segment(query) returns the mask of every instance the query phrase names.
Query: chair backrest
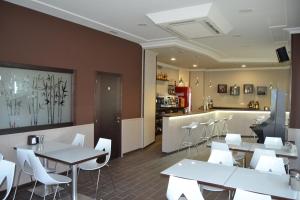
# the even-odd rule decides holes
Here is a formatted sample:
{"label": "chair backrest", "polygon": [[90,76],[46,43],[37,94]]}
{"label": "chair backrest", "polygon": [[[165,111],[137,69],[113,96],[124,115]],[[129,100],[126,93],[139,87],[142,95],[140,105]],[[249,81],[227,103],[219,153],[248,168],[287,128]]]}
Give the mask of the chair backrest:
{"label": "chair backrest", "polygon": [[22,171],[23,171],[27,173],[31,173],[33,172],[29,172],[28,169],[31,169],[30,161],[28,155],[29,154],[34,154],[32,150],[24,149],[17,148],[16,152],[17,158],[17,162]]}
{"label": "chair backrest", "polygon": [[257,148],[254,151],[253,155],[250,162],[250,168],[255,169],[259,160],[259,158],[263,155],[272,157],[276,157],[276,154],[274,150],[261,149]]}
{"label": "chair backrest", "polygon": [[3,154],[0,153],[0,160],[3,160],[4,158]]}
{"label": "chair backrest", "polygon": [[283,143],[281,138],[279,137],[266,137],[264,143],[264,144],[267,148],[268,146],[270,147],[281,148],[283,147]]}
{"label": "chair backrest", "polygon": [[228,144],[219,142],[215,142],[213,141],[211,145],[211,149],[213,150],[217,149],[218,150],[229,151],[229,149]]}
{"label": "chair backrest", "polygon": [[84,146],[85,136],[85,135],[78,133],[77,133],[74,138],[72,142],[72,145],[76,146],[80,146],[83,147]]}
{"label": "chair backrest", "polygon": [[55,180],[48,174],[46,170],[43,166],[38,158],[38,157],[35,156],[33,152],[32,153],[28,153],[29,161],[30,159],[30,164],[33,170],[34,176],[36,180],[46,185],[59,184],[59,182]]}
{"label": "chair backrest", "polygon": [[182,194],[186,197],[187,200],[204,200],[204,199],[200,190],[198,184],[196,180],[191,180],[170,176],[167,191],[167,199],[170,200],[178,200]]}
{"label": "chair backrest", "polygon": [[242,143],[242,139],[240,134],[228,133],[227,133],[225,137],[225,140],[227,144],[240,145]]}
{"label": "chair backrest", "polygon": [[235,195],[233,200],[271,200],[271,196],[262,194],[259,194],[255,193],[242,190],[237,188],[235,192]]}
{"label": "chair backrest", "polygon": [[0,186],[6,179],[6,193],[3,199],[4,200],[8,197],[11,190],[13,186],[14,177],[15,171],[15,163],[5,160],[1,160],[0,163]]}
{"label": "chair backrest", "polygon": [[95,148],[97,150],[103,151],[109,153],[106,156],[105,163],[104,161],[103,166],[107,164],[110,158],[111,154],[111,143],[112,145],[111,139],[101,138],[99,138],[98,142]]}
{"label": "chair backrest", "polygon": [[264,172],[272,173],[280,175],[286,174],[283,158],[273,157],[263,155],[261,156],[260,156],[259,160],[255,169],[256,170],[258,170]]}
{"label": "chair backrest", "polygon": [[234,161],[232,156],[232,152],[230,151],[226,151],[215,149],[214,150],[212,149],[210,156],[208,160],[209,164],[210,163],[220,164],[228,166],[233,166]]}

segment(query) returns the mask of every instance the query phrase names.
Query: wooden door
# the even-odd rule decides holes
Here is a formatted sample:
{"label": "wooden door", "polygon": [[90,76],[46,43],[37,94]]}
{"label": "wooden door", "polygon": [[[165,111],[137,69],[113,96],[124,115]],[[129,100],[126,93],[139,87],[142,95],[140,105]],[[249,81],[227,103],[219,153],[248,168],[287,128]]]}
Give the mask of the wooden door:
{"label": "wooden door", "polygon": [[116,158],[121,156],[121,87],[121,76],[118,74],[106,73],[98,72],[96,77],[95,106],[96,110],[95,119],[95,136],[94,138],[95,146],[101,136],[103,138],[108,138],[112,140],[112,151],[111,158]]}

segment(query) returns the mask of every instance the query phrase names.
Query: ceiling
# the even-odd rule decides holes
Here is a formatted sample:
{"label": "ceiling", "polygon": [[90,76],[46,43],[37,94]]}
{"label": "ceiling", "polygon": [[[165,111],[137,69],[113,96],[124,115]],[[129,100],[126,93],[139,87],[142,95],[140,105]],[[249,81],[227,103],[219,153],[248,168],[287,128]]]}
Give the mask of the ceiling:
{"label": "ceiling", "polygon": [[[278,64],[275,49],[282,46],[286,46],[288,50],[290,49],[289,40],[289,33],[283,29],[290,28],[300,28],[300,16],[298,12],[300,9],[300,0],[183,0],[167,0],[163,1],[159,0],[108,0],[75,0],[7,0],[7,1],[79,24],[101,31],[141,44],[146,49],[152,49],[158,53],[158,61],[178,67],[191,68],[193,64],[198,64],[197,68],[231,68],[240,67],[242,63],[250,67],[276,67],[289,64],[290,63]],[[232,26],[232,30],[228,33],[221,36],[209,37],[194,39],[186,39],[172,33],[153,23],[146,15],[152,13],[202,4],[211,2],[218,7],[220,12]],[[177,57],[175,62],[170,61],[170,57]]]}

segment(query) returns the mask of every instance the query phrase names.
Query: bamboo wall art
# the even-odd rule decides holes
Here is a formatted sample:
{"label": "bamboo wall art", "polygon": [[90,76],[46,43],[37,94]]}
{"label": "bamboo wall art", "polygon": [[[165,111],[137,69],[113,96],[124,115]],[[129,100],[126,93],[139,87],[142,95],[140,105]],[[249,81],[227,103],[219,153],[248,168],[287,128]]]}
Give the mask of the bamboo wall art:
{"label": "bamboo wall art", "polygon": [[72,122],[72,82],[73,72],[46,71],[31,69],[25,69],[13,67],[8,67],[4,64],[0,64],[0,129],[9,129],[34,126],[58,124]]}

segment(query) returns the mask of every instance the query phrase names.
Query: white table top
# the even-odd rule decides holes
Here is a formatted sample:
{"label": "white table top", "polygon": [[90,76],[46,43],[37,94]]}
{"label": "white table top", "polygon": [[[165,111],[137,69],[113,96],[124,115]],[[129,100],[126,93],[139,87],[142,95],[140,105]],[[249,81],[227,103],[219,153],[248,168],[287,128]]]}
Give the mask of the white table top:
{"label": "white table top", "polygon": [[238,188],[249,191],[259,193],[270,195],[274,197],[277,197],[291,199],[295,199],[297,195],[297,192],[292,190],[289,185],[289,175],[279,175],[261,172],[252,169],[242,168],[238,168],[232,175],[228,180],[225,185],[230,188]]}
{"label": "white table top", "polygon": [[161,174],[167,175],[171,175],[183,178],[189,179],[196,180],[201,183],[205,183],[211,185],[224,187],[224,185],[227,180],[237,168],[238,167],[233,167],[216,164],[200,161],[185,159],[161,172]]}
{"label": "white table top", "polygon": [[70,165],[78,164],[95,158],[100,157],[107,154],[107,153],[90,148],[75,146],[68,144],[57,142],[45,142],[42,146],[41,144],[35,145],[25,145],[16,147],[16,148],[31,149],[35,152],[38,156],[46,158],[60,162]]}
{"label": "white table top", "polygon": [[[239,145],[232,145],[230,144],[228,145],[230,150],[236,151],[249,152],[254,152],[255,148],[266,149],[275,150],[276,155],[284,157],[295,158],[299,157],[298,156],[297,148],[296,145],[293,145],[291,150],[289,152],[285,146],[284,147],[279,149],[275,146],[265,146],[264,144],[256,143],[243,142]],[[225,143],[225,140],[220,139],[217,139],[212,141],[218,142]],[[208,143],[207,146],[210,147],[211,147],[211,143]]]}

